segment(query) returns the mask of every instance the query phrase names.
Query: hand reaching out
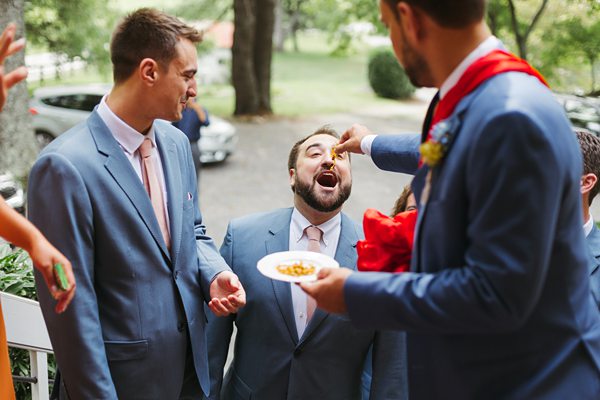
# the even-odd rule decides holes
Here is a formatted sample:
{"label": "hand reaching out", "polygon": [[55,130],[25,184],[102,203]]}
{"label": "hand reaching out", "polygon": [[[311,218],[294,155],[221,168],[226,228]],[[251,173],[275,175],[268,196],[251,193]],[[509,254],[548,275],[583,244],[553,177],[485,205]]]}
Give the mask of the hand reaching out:
{"label": "hand reaching out", "polygon": [[14,23],[10,23],[5,29],[0,37],[0,111],[4,108],[8,94],[8,90],[16,84],[26,78],[27,74],[27,70],[25,66],[21,66],[14,70],[8,73],[5,73],[4,68],[4,62],[6,58],[23,49],[25,44],[24,37],[14,42],[14,38],[16,31],[16,26]]}
{"label": "hand reaching out", "polygon": [[339,154],[346,152],[354,153],[359,154],[363,154],[361,147],[361,141],[365,136],[373,134],[369,129],[362,125],[357,124],[353,124],[352,127],[347,130],[342,134],[338,145],[335,147],[335,151]]}
{"label": "hand reaching out", "polygon": [[236,274],[230,271],[223,271],[217,275],[217,276],[210,285],[210,295],[211,299],[208,305],[212,312],[217,316],[225,316],[236,312],[246,304],[246,293]]}

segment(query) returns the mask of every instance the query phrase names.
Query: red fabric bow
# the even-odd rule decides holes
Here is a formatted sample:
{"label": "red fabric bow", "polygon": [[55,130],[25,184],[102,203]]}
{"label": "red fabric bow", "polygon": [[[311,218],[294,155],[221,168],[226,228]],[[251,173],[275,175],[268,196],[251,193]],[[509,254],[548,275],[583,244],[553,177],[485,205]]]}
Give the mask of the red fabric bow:
{"label": "red fabric bow", "polygon": [[358,260],[357,265],[359,271],[384,272],[404,272],[409,270],[414,238],[414,234],[417,218],[417,211],[413,210],[400,213],[393,218],[389,217],[374,209],[367,209],[363,218],[363,227],[366,239],[357,243]]}

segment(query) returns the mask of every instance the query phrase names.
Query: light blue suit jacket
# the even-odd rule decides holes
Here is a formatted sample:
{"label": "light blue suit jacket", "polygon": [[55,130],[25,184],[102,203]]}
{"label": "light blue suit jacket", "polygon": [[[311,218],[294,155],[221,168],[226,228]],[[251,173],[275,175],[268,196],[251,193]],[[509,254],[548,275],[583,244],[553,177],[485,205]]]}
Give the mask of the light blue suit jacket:
{"label": "light blue suit jacket", "polygon": [[[354,274],[345,284],[345,297],[351,319],[360,326],[407,330],[410,399],[533,399],[600,398],[600,315],[591,300],[584,235],[581,226],[581,202],[579,187],[582,165],[580,151],[568,121],[549,90],[532,77],[521,73],[506,73],[490,79],[460,102],[447,124],[453,138],[447,157],[433,170],[430,196],[426,205],[420,207],[414,246],[412,272],[394,275]],[[373,143],[372,158],[380,168],[409,173],[417,170],[419,137],[401,136],[378,136]],[[419,200],[429,169],[422,167],[413,180],[413,190]]]}
{"label": "light blue suit jacket", "polygon": [[[329,314],[320,309],[316,310],[302,337],[298,338],[293,312],[290,284],[269,279],[260,274],[256,267],[257,261],[267,254],[288,250],[292,208],[249,216],[231,221],[221,250],[222,255],[239,277],[247,292],[247,305],[235,316],[228,318],[209,317],[208,334],[212,399],[253,399],[276,400],[290,399],[349,400],[361,398],[361,375],[367,352],[372,344],[374,357],[371,399],[401,399],[405,390],[402,337],[396,332],[378,332],[373,329],[357,330],[346,317]],[[342,213],[341,232],[335,258],[341,266],[355,267],[357,257],[355,247],[362,234],[360,228]],[[237,328],[233,362],[223,382],[223,371],[234,323]]]}
{"label": "light blue suit jacket", "polygon": [[589,264],[588,262],[589,269],[591,290],[595,301],[600,310],[600,231],[594,222],[592,230],[586,238],[587,245],[590,252],[589,255]]}
{"label": "light blue suit jacket", "polygon": [[[30,219],[72,263],[77,285],[75,298],[65,314],[56,314],[47,290],[38,290],[39,299],[68,395],[73,399],[176,399],[180,393],[184,370],[188,337],[199,382],[207,393],[209,386],[207,368],[204,303],[209,296],[209,284],[218,272],[229,269],[205,231],[198,207],[196,181],[188,140],[180,131],[163,121],[155,121],[156,140],[163,164],[168,200],[171,240],[170,252],[166,247],[148,195],[126,156],[95,110],[88,119],[61,136],[44,149],[33,167],[29,180],[29,200]],[[36,275],[38,289],[44,286],[42,276]]]}

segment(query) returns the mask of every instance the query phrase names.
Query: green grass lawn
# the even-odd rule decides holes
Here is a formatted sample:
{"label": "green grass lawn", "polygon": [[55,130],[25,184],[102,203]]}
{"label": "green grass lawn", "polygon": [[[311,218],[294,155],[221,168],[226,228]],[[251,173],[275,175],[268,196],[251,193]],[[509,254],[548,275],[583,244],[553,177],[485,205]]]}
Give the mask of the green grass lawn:
{"label": "green grass lawn", "polygon": [[[388,104],[394,101],[377,98],[370,88],[367,78],[367,51],[357,52],[347,56],[339,57],[330,55],[331,46],[327,44],[325,35],[312,33],[300,36],[300,52],[274,53],[272,69],[272,107],[276,115],[293,117],[340,112],[375,106],[382,104]],[[235,98],[234,89],[229,85],[210,85],[199,87],[198,98],[213,114],[226,116],[233,114]],[[56,84],[79,84],[89,82],[110,82],[110,74],[102,75],[90,68],[88,71],[66,76],[59,82],[48,80],[44,82],[45,86]],[[40,85],[34,82],[29,84],[31,91]]]}

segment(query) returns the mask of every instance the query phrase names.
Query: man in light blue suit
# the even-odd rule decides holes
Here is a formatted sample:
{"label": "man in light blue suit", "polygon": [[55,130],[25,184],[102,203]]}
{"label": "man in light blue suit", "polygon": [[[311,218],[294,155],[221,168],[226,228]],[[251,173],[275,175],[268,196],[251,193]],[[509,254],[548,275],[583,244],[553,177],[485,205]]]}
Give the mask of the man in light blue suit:
{"label": "man in light blue suit", "polygon": [[[211,239],[206,235],[197,201],[196,177],[187,137],[167,122],[179,119],[187,98],[196,95],[195,74],[197,67],[195,43],[201,41],[200,33],[172,17],[152,9],[141,9],[127,16],[116,28],[111,44],[115,85],[87,120],[60,136],[41,153],[32,170],[29,181],[29,207],[31,220],[72,262],[77,282],[77,293],[69,310],[60,316],[52,312],[52,299],[41,289],[38,294],[62,378],[60,398],[78,399],[197,399],[209,390],[204,303],[218,316],[234,312],[246,302],[243,288],[217,251]],[[36,276],[38,287],[44,283]]]}
{"label": "man in light blue suit", "polygon": [[[490,33],[484,21],[485,0],[382,0],[380,4],[382,20],[389,29],[395,52],[414,84],[439,88],[440,107],[431,106],[426,120],[449,111],[431,131],[425,126],[423,140],[429,140],[419,169],[419,135],[371,136],[365,127],[355,126],[345,133],[336,151],[368,153],[379,168],[416,174],[411,187],[420,203],[410,273],[401,274],[352,273],[345,270],[323,270],[319,282],[301,285],[329,312],[346,313],[357,326],[407,330],[407,339],[410,399],[600,399],[600,316],[591,299],[584,235],[581,226],[581,155],[565,113],[530,67],[499,49],[503,46]],[[472,86],[480,71],[496,71]],[[447,108],[451,98],[458,100],[452,108]]]}
{"label": "man in light blue suit", "polygon": [[586,130],[575,128],[575,132],[581,149],[583,160],[583,173],[581,177],[581,191],[583,215],[584,227],[583,225],[587,246],[589,251],[588,258],[588,263],[590,278],[590,282],[593,298],[600,309],[600,232],[590,212],[590,207],[595,197],[600,191],[600,185],[598,182],[600,175],[600,139],[592,133]]}
{"label": "man in light blue suit", "polygon": [[[370,399],[406,399],[403,337],[397,332],[379,332],[370,328],[360,330],[353,327],[347,318],[316,309],[311,319],[310,300],[296,285],[267,278],[257,271],[257,262],[267,254],[290,250],[306,250],[308,245],[308,228],[317,227],[323,234],[319,242],[321,252],[335,258],[341,265],[355,269],[357,256],[355,246],[362,235],[361,228],[340,211],[351,190],[350,161],[346,154],[340,155],[332,169],[331,147],[338,141],[338,134],[325,127],[296,143],[291,150],[288,164],[291,186],[294,193],[294,207],[231,220],[220,252],[246,288],[248,304],[238,314],[225,318],[209,318],[208,330],[209,356],[211,379],[211,400],[257,399],[272,400],[293,399],[346,400],[361,399],[361,375],[368,349],[373,346],[373,377],[370,383]],[[223,374],[234,323],[237,328],[232,364],[223,380]]]}

